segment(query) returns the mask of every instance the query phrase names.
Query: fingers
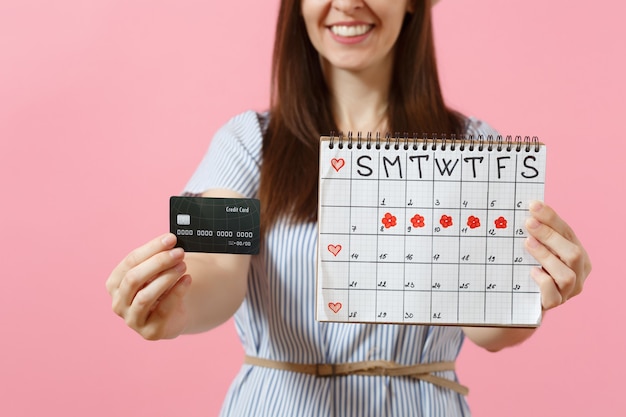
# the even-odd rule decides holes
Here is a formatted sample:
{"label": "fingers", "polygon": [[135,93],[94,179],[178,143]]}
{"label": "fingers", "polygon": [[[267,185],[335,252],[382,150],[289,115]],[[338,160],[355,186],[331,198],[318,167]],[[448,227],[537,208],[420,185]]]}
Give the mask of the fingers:
{"label": "fingers", "polygon": [[149,242],[133,251],[120,263],[107,282],[107,286],[112,297],[112,307],[115,313],[124,318],[129,326],[135,329],[144,324],[150,312],[159,298],[179,280],[186,270],[186,266],[184,262],[184,251],[180,248],[172,248],[176,241],[175,235],[166,234]]}
{"label": "fingers", "polygon": [[545,310],[561,304],[582,291],[584,281],[590,270],[590,265],[588,257],[583,247],[571,228],[548,206],[540,202],[531,202],[530,207],[531,217],[526,220],[526,227],[530,235],[526,241],[526,250],[541,264],[542,269],[533,270],[532,277],[541,288],[542,296],[542,303]]}
{"label": "fingers", "polygon": [[531,271],[531,276],[540,288],[541,293],[542,309],[547,310],[556,307],[563,303],[563,298],[559,290],[551,276],[542,269],[540,268],[533,268]]}
{"label": "fingers", "polygon": [[174,247],[176,243],[176,236],[168,233],[154,239],[133,251],[116,267],[107,281],[106,286],[112,298],[112,307],[114,312],[124,319],[127,325],[149,340],[177,337],[186,327],[188,316],[185,310],[184,298],[191,283],[191,277],[185,274],[187,267],[184,261],[185,253],[183,249]]}
{"label": "fingers", "polygon": [[532,201],[529,205],[529,210],[532,217],[531,218],[542,224],[547,225],[559,235],[560,235],[569,241],[580,244],[574,232],[568,224],[562,219],[558,215],[552,208],[539,201]]}
{"label": "fingers", "polygon": [[[124,289],[129,291],[121,295],[122,304],[127,306],[124,317],[128,325],[132,328],[139,328],[145,325],[150,315],[160,301],[166,296],[168,292],[182,277],[186,270],[186,266],[184,262],[180,262],[168,270],[163,271],[159,271],[157,276],[147,284],[134,293],[130,286],[120,286],[120,294]],[[180,250],[174,249],[171,252]]]}
{"label": "fingers", "polygon": [[113,292],[117,290],[122,280],[125,276],[127,272],[154,255],[159,252],[173,248],[176,243],[176,236],[170,233],[168,233],[152,240],[146,244],[134,250],[126,256],[124,260],[113,270],[106,283],[106,287],[109,294],[113,295]]}
{"label": "fingers", "polygon": [[[139,308],[150,308],[151,296],[157,291],[157,298],[180,278],[186,267],[183,262],[184,252],[181,248],[175,248],[164,252],[160,252],[126,272],[123,276],[119,286],[113,295],[113,310],[119,315],[128,319],[127,314],[136,297],[143,293],[134,305]],[[136,318],[130,318],[131,322],[135,322]],[[136,309],[131,312],[136,313]]]}
{"label": "fingers", "polygon": [[184,275],[158,299],[146,320],[146,324],[140,328],[139,332],[146,340],[156,340],[175,337],[182,333],[187,325],[187,314],[185,310],[184,298],[191,284],[191,277],[188,275]]}
{"label": "fingers", "polygon": [[532,218],[527,221],[527,227],[530,234],[526,241],[526,248],[531,255],[540,263],[545,271],[553,278],[565,301],[569,298],[577,284],[577,274],[576,272],[579,268],[579,258],[573,254],[578,252],[577,246],[571,242],[567,240],[547,226],[539,224]]}
{"label": "fingers", "polygon": [[[163,252],[159,252],[126,272],[118,289],[118,296],[129,304],[133,299],[137,292],[159,276],[165,276],[172,275],[173,270],[183,261],[184,256],[184,252],[182,248],[175,248]],[[177,279],[183,274],[178,274]],[[164,272],[170,270],[169,274]]]}

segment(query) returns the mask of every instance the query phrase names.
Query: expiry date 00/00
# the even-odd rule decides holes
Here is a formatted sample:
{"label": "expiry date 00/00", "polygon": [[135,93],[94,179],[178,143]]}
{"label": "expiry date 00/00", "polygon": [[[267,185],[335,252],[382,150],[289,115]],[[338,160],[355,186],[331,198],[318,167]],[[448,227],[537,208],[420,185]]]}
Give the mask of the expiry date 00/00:
{"label": "expiry date 00/00", "polygon": [[232,241],[228,241],[228,245],[231,246],[242,246],[249,247],[251,246],[251,242],[249,241],[240,241],[238,240],[234,241],[230,240]]}

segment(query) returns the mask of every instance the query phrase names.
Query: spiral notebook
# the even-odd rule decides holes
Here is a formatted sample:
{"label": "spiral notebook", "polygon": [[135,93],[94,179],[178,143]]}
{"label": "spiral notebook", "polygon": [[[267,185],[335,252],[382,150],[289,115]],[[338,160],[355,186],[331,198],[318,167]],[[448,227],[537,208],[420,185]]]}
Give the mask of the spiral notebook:
{"label": "spiral notebook", "polygon": [[365,137],[322,136],[320,141],[318,258],[317,265],[316,317],[318,321],[376,323],[537,327],[541,319],[541,298],[539,289],[530,276],[530,269],[538,264],[523,247],[527,232],[524,226],[530,200],[543,200],[547,148],[535,138],[508,138],[382,137],[369,134]]}

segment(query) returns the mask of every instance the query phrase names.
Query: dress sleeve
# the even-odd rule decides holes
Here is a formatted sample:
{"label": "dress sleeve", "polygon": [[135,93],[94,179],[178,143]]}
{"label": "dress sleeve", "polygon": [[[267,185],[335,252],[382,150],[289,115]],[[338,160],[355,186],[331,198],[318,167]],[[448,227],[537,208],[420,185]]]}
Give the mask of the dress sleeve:
{"label": "dress sleeve", "polygon": [[466,135],[469,137],[473,137],[475,141],[481,138],[485,140],[491,135],[494,139],[500,134],[493,127],[483,121],[478,119],[474,117],[469,117],[466,122]]}
{"label": "dress sleeve", "polygon": [[185,187],[184,194],[200,194],[207,190],[216,188],[232,190],[246,197],[251,198],[257,197],[260,178],[260,168],[262,149],[262,133],[257,112],[249,111],[234,117],[218,130],[211,142],[207,152]]}

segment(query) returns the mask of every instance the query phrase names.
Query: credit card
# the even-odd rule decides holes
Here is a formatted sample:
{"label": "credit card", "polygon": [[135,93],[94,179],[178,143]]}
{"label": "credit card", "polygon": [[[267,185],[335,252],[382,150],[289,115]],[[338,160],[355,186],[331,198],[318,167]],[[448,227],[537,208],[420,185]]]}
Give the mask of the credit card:
{"label": "credit card", "polygon": [[171,196],[170,201],[170,232],[177,236],[177,247],[181,247],[188,252],[222,253],[239,254],[258,254],[260,244],[260,203],[258,199],[236,198],[220,198],[188,197]]}

